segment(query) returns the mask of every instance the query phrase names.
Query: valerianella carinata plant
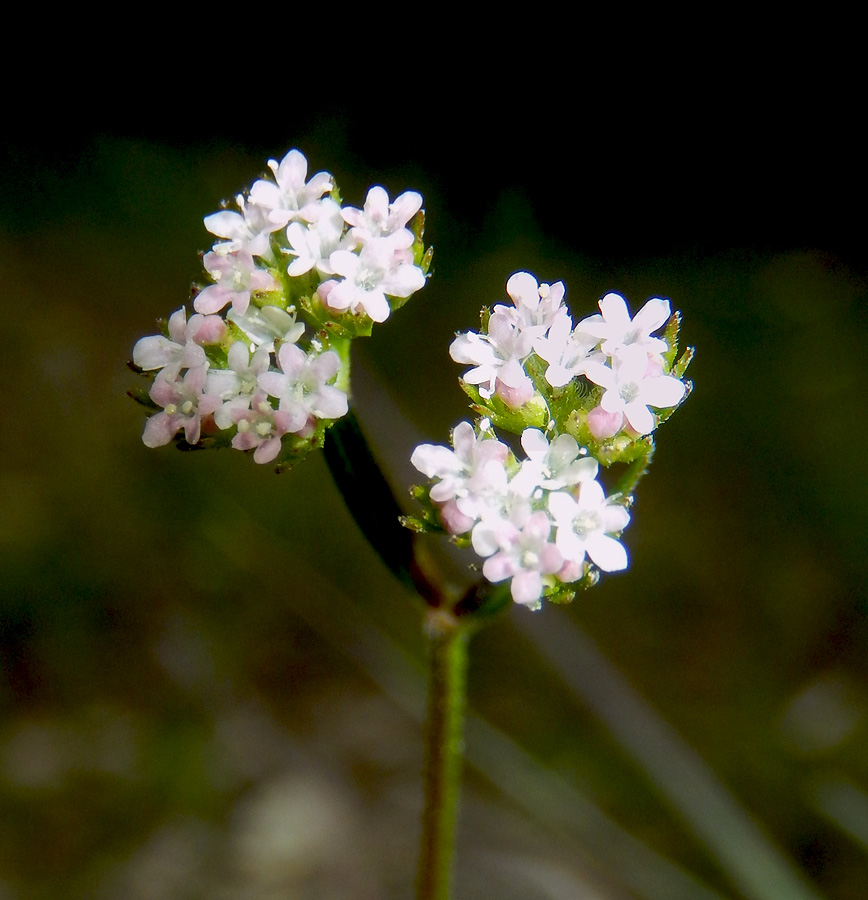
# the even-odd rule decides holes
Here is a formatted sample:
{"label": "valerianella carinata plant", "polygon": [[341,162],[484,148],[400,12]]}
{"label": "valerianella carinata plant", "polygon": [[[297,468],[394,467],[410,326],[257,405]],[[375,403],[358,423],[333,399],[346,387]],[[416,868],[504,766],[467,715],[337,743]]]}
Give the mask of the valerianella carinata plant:
{"label": "valerianella carinata plant", "polygon": [[[429,654],[429,692],[425,794],[417,891],[418,900],[450,900],[468,640],[472,632],[511,602],[537,610],[543,599],[565,603],[605,573],[625,570],[629,557],[620,537],[631,521],[632,494],[653,455],[655,432],[691,391],[684,375],[693,350],[678,355],[679,314],[671,312],[668,300],[652,298],[632,317],[623,297],[611,292],[598,302],[600,311],[575,323],[564,302],[564,283],[541,284],[528,272],[517,272],[506,282],[508,301],[482,311],[481,331],[458,334],[449,350],[454,361],[468,367],[461,381],[475,415],[454,428],[450,447],[423,443],[412,452],[411,463],[431,481],[412,490],[422,512],[404,517],[349,408],[350,343],[384,321],[427,283],[432,251],[424,247],[422,196],[409,190],[391,200],[383,187],[371,187],[361,208],[343,205],[334,178],[323,171],[308,178],[307,159],[293,149],[229,208],[205,217],[205,227],[217,239],[203,257],[202,283],[194,287],[192,312],[178,308],[162,326],[162,333],[138,340],[130,366],[151,381],[149,389],[130,393],[149,410],[142,441],[151,448],[174,443],[181,449],[230,447],[251,452],[255,462],[284,470],[320,446],[348,507],[389,569],[420,595]],[[483,577],[463,594],[415,548],[418,532],[437,532],[476,552]]]}
{"label": "valerianella carinata plant", "polygon": [[134,396],[153,411],[144,428],[143,441],[149,448],[176,442],[183,447],[228,447],[253,452],[254,462],[287,468],[323,442],[325,429],[348,412],[350,340],[370,334],[373,323],[383,322],[425,284],[431,253],[424,250],[422,196],[410,190],[391,201],[383,187],[371,187],[362,209],[343,205],[333,176],[323,171],[307,178],[307,159],[293,149],[281,161],[269,160],[271,177],[257,180],[246,195],[237,196],[234,206],[205,217],[205,228],[218,239],[203,257],[203,285],[194,293],[192,316],[183,307],[171,315],[160,334],[140,339],[133,351],[133,367],[154,379],[150,389]]}

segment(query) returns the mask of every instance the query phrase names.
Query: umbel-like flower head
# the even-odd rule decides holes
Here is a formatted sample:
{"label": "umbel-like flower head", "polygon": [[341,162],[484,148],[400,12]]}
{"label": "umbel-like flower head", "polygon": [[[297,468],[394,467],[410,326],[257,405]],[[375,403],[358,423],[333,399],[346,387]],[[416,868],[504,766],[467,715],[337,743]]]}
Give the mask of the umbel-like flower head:
{"label": "umbel-like flower head", "polygon": [[235,207],[205,217],[205,227],[219,239],[203,257],[203,283],[193,298],[194,315],[188,320],[184,308],[174,313],[161,334],[142,338],[134,347],[132,367],[153,381],[150,390],[130,393],[152,411],[143,436],[146,446],[157,447],[174,441],[184,447],[228,447],[253,452],[254,461],[286,468],[323,442],[324,430],[348,411],[350,341],[369,334],[374,323],[383,322],[425,284],[432,254],[422,242],[424,219],[421,196],[409,190],[391,202],[384,187],[372,187],[363,210],[342,206],[332,175],[323,171],[308,178],[308,162],[298,150],[291,150],[281,161],[269,160],[271,176],[256,180],[247,196],[238,195]]}
{"label": "umbel-like flower head", "polygon": [[[564,283],[540,284],[532,274],[523,271],[510,276],[506,288],[510,301],[482,314],[483,329],[458,335],[449,350],[454,361],[470,365],[461,383],[477,416],[475,423],[463,422],[453,432],[453,449],[424,443],[415,449],[410,462],[434,484],[413,489],[424,510],[420,517],[407,517],[404,524],[418,531],[442,531],[483,558],[482,575],[491,584],[509,583],[513,601],[537,609],[543,597],[562,602],[571,599],[576,589],[595,584],[600,572],[618,572],[628,567],[628,553],[620,538],[631,519],[632,494],[654,451],[653,433],[685,399],[692,387],[683,377],[693,351],[689,349],[676,361],[679,314],[671,315],[668,301],[654,297],[632,318],[622,297],[609,292],[599,303],[600,312],[574,324],[564,303]],[[494,427],[520,436],[521,454],[517,455],[494,433]]]}

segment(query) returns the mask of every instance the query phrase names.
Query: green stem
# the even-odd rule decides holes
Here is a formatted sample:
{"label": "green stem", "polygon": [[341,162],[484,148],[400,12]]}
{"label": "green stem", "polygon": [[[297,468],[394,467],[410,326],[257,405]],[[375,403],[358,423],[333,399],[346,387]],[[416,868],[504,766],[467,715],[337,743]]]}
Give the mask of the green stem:
{"label": "green stem", "polygon": [[417,900],[449,900],[451,893],[456,821],[462,754],[462,738],[466,691],[468,628],[446,610],[430,609],[426,623],[429,654],[429,689],[425,775],[425,805],[417,890]]}

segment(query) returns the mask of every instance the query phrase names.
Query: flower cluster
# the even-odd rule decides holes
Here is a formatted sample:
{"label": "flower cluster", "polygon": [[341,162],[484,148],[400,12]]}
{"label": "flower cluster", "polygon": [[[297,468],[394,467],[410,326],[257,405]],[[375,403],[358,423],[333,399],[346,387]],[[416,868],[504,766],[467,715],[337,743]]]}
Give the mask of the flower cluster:
{"label": "flower cluster", "polygon": [[271,176],[257,180],[246,195],[237,195],[234,206],[205,217],[205,226],[218,240],[202,259],[209,283],[194,293],[193,316],[179,308],[164,325],[163,334],[142,338],[134,347],[132,367],[154,380],[149,390],[132,394],[151,410],[142,439],[150,448],[176,441],[198,446],[226,446],[253,451],[254,461],[286,467],[322,442],[325,427],[348,412],[349,344],[352,338],[370,334],[373,322],[382,322],[425,284],[432,251],[424,249],[422,196],[409,190],[392,201],[381,186],[370,188],[363,209],[343,206],[333,177],[324,171],[307,178],[307,159],[293,149],[280,162],[269,160]]}
{"label": "flower cluster", "polygon": [[[631,494],[653,451],[652,431],[684,400],[691,386],[682,379],[693,352],[688,349],[676,362],[679,315],[671,315],[669,301],[653,298],[632,318],[622,297],[610,292],[599,303],[600,312],[574,324],[564,303],[564,283],[541,284],[528,272],[515,273],[505,288],[511,302],[482,312],[482,330],[458,335],[449,349],[454,361],[472,366],[461,381],[477,415],[476,423],[462,422],[452,432],[452,448],[429,444],[418,445],[410,460],[434,485],[413,490],[425,509],[421,518],[408,518],[406,524],[420,531],[445,531],[460,542],[469,543],[483,560],[482,573],[490,583],[510,582],[513,601],[537,609],[543,596],[562,601],[572,598],[575,587],[593,585],[600,571],[612,572],[627,568],[627,554],[618,537],[630,521]],[[608,496],[599,478],[600,467],[625,464],[624,477]],[[495,428],[519,435],[520,454],[496,436]],[[662,337],[652,335],[665,326]]]}

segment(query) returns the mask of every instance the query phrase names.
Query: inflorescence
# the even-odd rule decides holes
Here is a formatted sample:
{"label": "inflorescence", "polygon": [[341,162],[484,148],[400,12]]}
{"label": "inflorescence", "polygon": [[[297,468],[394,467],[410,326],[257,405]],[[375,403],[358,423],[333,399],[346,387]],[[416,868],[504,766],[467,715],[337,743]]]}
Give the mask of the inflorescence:
{"label": "inflorescence", "polygon": [[226,446],[253,451],[254,461],[286,468],[322,442],[325,429],[348,411],[349,345],[352,338],[370,334],[373,322],[383,322],[425,284],[432,254],[422,244],[424,217],[421,194],[408,190],[392,201],[382,186],[370,188],[363,209],[343,206],[333,177],[323,171],[307,179],[307,159],[293,149],[280,162],[268,160],[271,176],[257,180],[246,195],[237,195],[234,209],[225,209],[204,218],[206,229],[219,239],[202,259],[210,283],[193,293],[193,316],[179,308],[163,326],[163,333],[138,340],[133,353],[133,368],[154,380],[149,390],[130,393],[151,410],[142,439],[149,448],[176,442],[181,448]]}
{"label": "inflorescence", "polygon": [[[472,366],[460,381],[477,416],[473,424],[463,421],[452,432],[452,448],[429,444],[418,445],[410,458],[414,466],[435,483],[412,491],[424,508],[420,517],[406,517],[405,524],[418,531],[446,531],[458,544],[469,544],[483,560],[482,574],[492,584],[509,580],[513,601],[538,609],[543,596],[560,603],[572,598],[576,589],[596,583],[600,571],[613,572],[627,568],[627,553],[619,538],[630,519],[632,491],[647,466],[654,448],[652,433],[685,399],[692,386],[682,378],[693,353],[690,348],[676,361],[680,314],[671,315],[669,300],[653,298],[632,318],[622,297],[611,292],[599,301],[600,312],[574,325],[564,303],[564,283],[541,284],[528,272],[517,272],[505,285],[510,302],[482,312],[482,331],[457,335],[449,350],[454,361]],[[622,477],[608,496],[598,477],[600,466],[624,465]],[[523,456],[497,437],[495,428],[518,436]],[[663,336],[651,336],[663,327]]]}

